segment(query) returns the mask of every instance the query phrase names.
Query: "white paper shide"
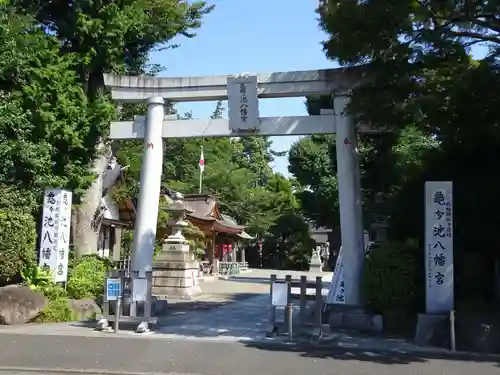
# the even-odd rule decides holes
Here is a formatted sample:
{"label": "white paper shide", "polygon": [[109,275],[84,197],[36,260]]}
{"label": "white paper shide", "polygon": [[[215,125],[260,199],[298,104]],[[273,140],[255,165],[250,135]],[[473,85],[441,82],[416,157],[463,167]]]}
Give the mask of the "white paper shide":
{"label": "white paper shide", "polygon": [[69,242],[71,215],[72,193],[69,191],[61,189],[46,189],[44,196],[44,200],[42,216],[39,257],[39,266],[51,272],[55,282],[67,282],[67,277]]}
{"label": "white paper shide", "polygon": [[229,127],[233,130],[251,130],[258,127],[259,119],[258,92],[258,83],[256,75],[239,75],[241,76],[227,78],[228,106]]}
{"label": "white paper shide", "polygon": [[446,313],[453,309],[454,305],[454,275],[453,252],[453,184],[449,181],[427,181],[425,185],[425,241],[426,261],[425,265],[426,269],[426,311],[430,314]]}

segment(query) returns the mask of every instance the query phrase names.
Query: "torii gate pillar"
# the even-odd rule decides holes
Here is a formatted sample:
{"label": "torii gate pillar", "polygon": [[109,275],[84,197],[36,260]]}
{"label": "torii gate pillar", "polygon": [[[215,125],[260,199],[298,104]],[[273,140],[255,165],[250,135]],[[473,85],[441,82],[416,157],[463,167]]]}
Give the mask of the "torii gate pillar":
{"label": "torii gate pillar", "polygon": [[132,271],[139,271],[140,277],[145,277],[145,272],[152,271],[152,260],[155,246],[159,205],[159,199],[161,187],[161,180],[163,164],[163,150],[162,127],[164,116],[164,99],[160,97],[152,97],[147,100],[147,112],[144,139],[144,154],[141,168],[138,207],[134,232],[134,239],[132,257]]}
{"label": "torii gate pillar", "polygon": [[360,282],[364,260],[364,235],[359,160],[357,144],[356,125],[351,117],[345,115],[344,110],[348,102],[349,98],[345,96],[334,97],[334,116],[336,123],[336,148],[340,219],[341,227],[341,239],[343,251],[344,276],[346,305],[361,306]]}

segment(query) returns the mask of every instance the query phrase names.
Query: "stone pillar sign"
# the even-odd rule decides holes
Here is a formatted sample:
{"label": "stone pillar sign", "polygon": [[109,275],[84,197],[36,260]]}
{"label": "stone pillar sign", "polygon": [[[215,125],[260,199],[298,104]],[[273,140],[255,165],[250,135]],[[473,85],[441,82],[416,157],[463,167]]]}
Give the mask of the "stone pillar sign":
{"label": "stone pillar sign", "polygon": [[153,267],[153,283],[152,294],[158,298],[163,299],[170,298],[189,299],[194,296],[201,294],[198,277],[198,262],[195,261],[194,254],[190,251],[190,247],[181,231],[189,224],[184,220],[186,215],[189,211],[181,200],[177,200],[165,209],[173,216],[168,224],[172,229],[172,234],[167,237],[161,251],[156,257]]}
{"label": "stone pillar sign", "polygon": [[454,271],[453,248],[453,183],[450,181],[426,181],[425,186],[425,253],[426,259],[425,263],[426,279],[426,312],[429,314],[445,314],[454,309]]}

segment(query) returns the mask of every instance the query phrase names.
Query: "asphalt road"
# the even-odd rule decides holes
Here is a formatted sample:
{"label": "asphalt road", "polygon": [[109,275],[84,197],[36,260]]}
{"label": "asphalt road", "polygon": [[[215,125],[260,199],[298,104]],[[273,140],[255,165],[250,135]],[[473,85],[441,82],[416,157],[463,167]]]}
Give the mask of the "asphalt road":
{"label": "asphalt road", "polygon": [[394,375],[409,374],[436,375],[440,374],[461,375],[487,375],[500,374],[500,359],[480,357],[431,358],[422,355],[364,352],[351,350],[310,348],[295,346],[190,341],[186,340],[171,341],[142,338],[106,337],[93,337],[18,335],[3,333],[0,337],[0,375],[26,375],[36,373],[67,375],[72,373],[101,374],[144,374],[148,373],[190,375],[275,375],[279,374],[296,375],[348,375],[377,374]]}

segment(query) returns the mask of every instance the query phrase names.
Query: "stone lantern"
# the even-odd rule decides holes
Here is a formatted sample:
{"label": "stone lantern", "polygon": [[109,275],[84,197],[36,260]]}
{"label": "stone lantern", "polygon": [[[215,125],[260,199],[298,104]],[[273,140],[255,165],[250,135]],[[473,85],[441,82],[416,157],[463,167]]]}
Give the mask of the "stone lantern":
{"label": "stone lantern", "polygon": [[312,250],[312,255],[309,266],[309,272],[322,272],[321,251],[321,246],[316,246],[316,248]]}
{"label": "stone lantern", "polygon": [[194,212],[188,208],[181,199],[177,199],[171,204],[164,209],[172,216],[167,225],[172,228],[172,232],[165,240],[161,250],[156,256],[153,267],[153,285],[152,294],[161,299],[171,298],[188,299],[194,296],[201,294],[198,277],[198,265],[187,241],[183,235],[183,229],[189,225],[186,219],[187,214]]}
{"label": "stone lantern", "polygon": [[188,209],[182,201],[177,201],[167,206],[164,210],[171,214],[171,219],[167,222],[167,226],[172,227],[172,232],[165,241],[165,244],[171,243],[172,244],[187,244],[186,240],[182,233],[184,228],[188,226],[188,222],[185,221],[187,214],[193,212],[192,210]]}

